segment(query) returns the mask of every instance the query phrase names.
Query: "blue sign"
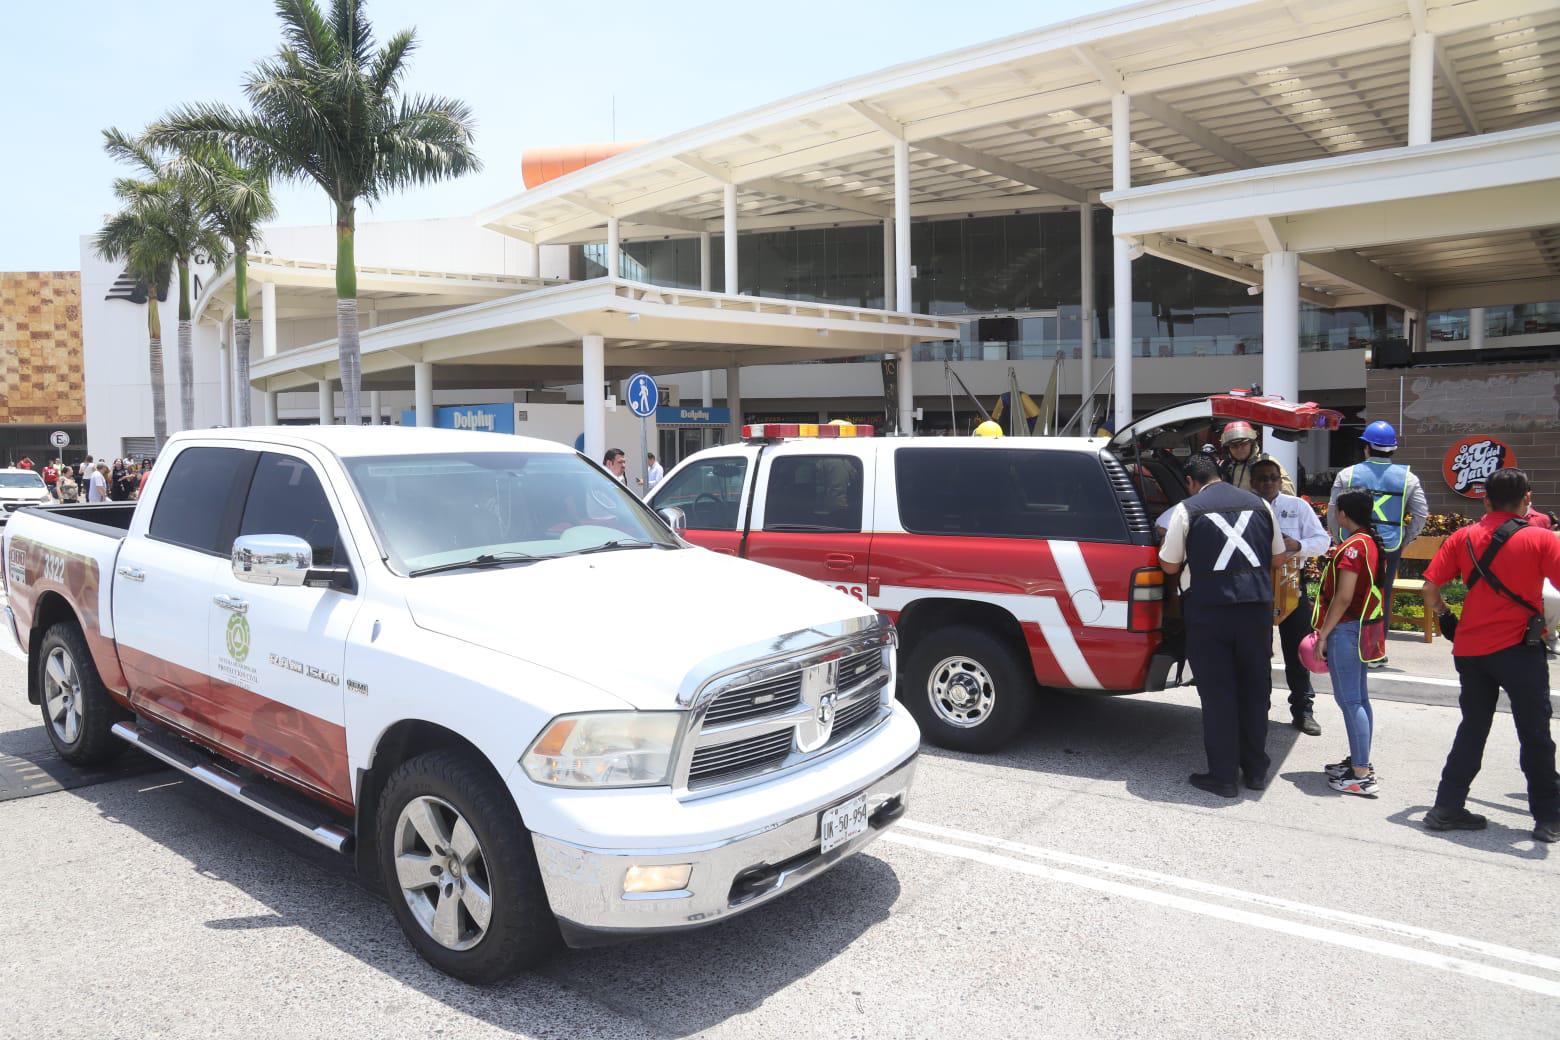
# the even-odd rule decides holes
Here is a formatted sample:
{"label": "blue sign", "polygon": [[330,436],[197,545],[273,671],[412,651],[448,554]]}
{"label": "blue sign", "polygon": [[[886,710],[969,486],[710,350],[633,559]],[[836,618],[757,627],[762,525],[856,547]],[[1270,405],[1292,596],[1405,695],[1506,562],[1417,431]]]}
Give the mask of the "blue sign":
{"label": "blue sign", "polygon": [[655,413],[659,403],[659,393],[657,385],[653,378],[646,373],[641,372],[634,375],[629,379],[627,387],[628,403],[634,415],[642,419],[651,417]]}
{"label": "blue sign", "polygon": [[656,411],[656,421],[659,426],[725,426],[729,424],[730,418],[729,408],[724,407],[682,406],[659,406]]}
{"label": "blue sign", "polygon": [[[515,434],[514,404],[482,404],[461,406],[442,406],[436,408],[434,426],[438,428],[472,430],[483,432]],[[403,425],[416,425],[415,410],[405,410],[403,414]]]}

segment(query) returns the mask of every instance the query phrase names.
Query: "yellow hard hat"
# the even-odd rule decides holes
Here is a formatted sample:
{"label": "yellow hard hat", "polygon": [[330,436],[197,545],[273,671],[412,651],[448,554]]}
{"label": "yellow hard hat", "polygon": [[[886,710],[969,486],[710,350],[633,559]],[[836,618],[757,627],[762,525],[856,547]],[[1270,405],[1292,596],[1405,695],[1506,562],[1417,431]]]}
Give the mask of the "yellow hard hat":
{"label": "yellow hard hat", "polygon": [[1003,437],[1003,432],[1001,427],[996,421],[986,420],[979,424],[974,431],[974,436],[997,438]]}

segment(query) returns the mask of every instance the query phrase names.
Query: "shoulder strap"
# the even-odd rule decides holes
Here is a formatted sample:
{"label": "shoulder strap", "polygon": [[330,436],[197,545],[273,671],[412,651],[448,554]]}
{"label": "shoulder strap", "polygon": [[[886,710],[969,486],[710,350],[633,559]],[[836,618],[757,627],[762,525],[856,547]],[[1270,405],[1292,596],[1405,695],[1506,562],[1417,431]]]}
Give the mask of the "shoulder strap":
{"label": "shoulder strap", "polygon": [[1467,588],[1471,591],[1481,577],[1487,580],[1496,592],[1534,614],[1542,614],[1537,608],[1511,591],[1491,570],[1492,563],[1499,551],[1514,534],[1527,526],[1526,521],[1520,518],[1513,518],[1502,525],[1494,534],[1482,558],[1474,558],[1470,539],[1466,544],[1475,569],[1466,583]]}

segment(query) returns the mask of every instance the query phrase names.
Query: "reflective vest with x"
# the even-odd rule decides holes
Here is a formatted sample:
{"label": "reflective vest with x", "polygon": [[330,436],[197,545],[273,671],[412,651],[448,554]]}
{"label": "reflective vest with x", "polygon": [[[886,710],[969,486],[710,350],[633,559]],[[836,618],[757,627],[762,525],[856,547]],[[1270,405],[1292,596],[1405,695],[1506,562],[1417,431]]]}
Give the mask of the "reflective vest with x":
{"label": "reflective vest with x", "polygon": [[1350,487],[1369,491],[1373,500],[1372,518],[1385,551],[1394,552],[1403,544],[1406,481],[1411,468],[1407,465],[1391,463],[1384,460],[1370,459],[1351,467]]}

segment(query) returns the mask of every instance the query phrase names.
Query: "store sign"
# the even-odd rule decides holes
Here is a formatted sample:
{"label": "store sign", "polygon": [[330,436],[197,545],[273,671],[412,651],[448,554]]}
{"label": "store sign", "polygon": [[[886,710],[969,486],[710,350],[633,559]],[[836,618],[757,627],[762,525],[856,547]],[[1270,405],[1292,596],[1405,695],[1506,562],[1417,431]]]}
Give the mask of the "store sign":
{"label": "store sign", "polygon": [[1480,435],[1473,435],[1461,439],[1450,446],[1443,460],[1443,475],[1450,488],[1459,495],[1476,499],[1484,498],[1485,482],[1499,469],[1516,467],[1515,453],[1508,445],[1496,438]]}
{"label": "store sign", "polygon": [[656,408],[655,419],[658,426],[727,426],[730,421],[729,409],[725,407],[714,407],[663,405]]}
{"label": "store sign", "polygon": [[[515,407],[511,404],[485,404],[483,405],[443,406],[436,408],[434,426],[440,428],[511,434],[515,434]],[[410,409],[403,412],[402,423],[407,426],[416,426],[415,410]]]}

